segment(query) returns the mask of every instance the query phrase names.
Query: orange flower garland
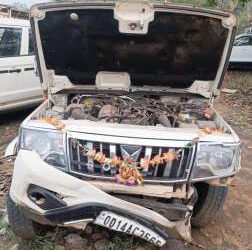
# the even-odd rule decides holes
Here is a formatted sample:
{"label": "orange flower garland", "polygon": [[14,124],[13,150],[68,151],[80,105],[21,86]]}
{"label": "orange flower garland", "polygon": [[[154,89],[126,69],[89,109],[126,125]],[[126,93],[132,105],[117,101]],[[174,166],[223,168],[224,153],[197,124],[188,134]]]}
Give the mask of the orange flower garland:
{"label": "orange flower garland", "polygon": [[86,151],[84,149],[83,155],[87,157],[96,161],[102,165],[105,164],[110,164],[114,167],[119,167],[119,174],[115,175],[116,182],[123,183],[129,185],[141,184],[143,181],[143,175],[139,173],[139,168],[144,169],[149,166],[153,167],[157,167],[161,164],[173,162],[172,161],[180,158],[181,149],[174,152],[173,151],[169,151],[161,155],[157,154],[152,159],[144,158],[140,158],[140,167],[137,166],[137,162],[130,158],[121,159],[119,156],[115,156],[111,159],[106,157],[102,152],[98,152],[94,149]]}

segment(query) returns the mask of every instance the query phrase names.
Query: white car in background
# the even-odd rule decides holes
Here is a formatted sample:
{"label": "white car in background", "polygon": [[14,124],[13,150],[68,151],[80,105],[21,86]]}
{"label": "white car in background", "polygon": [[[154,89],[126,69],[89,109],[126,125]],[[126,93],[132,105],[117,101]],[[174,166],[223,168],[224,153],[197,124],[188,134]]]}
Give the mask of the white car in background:
{"label": "white car in background", "polygon": [[230,59],[230,67],[233,68],[252,68],[252,34],[248,34],[244,33],[236,37],[234,43]]}
{"label": "white car in background", "polygon": [[42,92],[39,77],[35,73],[35,66],[34,51],[30,27],[30,22],[26,20],[7,18],[0,18],[0,114],[7,111],[21,108],[31,106],[38,104],[42,101]]}

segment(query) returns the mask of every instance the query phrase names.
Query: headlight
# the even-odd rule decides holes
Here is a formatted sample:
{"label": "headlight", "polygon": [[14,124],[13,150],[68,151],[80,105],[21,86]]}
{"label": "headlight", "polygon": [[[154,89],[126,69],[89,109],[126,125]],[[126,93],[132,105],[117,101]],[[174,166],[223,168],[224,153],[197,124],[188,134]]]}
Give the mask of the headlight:
{"label": "headlight", "polygon": [[240,150],[240,146],[227,146],[219,145],[203,144],[199,144],[199,148],[197,154],[195,167],[193,173],[193,179],[205,178],[210,177],[219,176],[230,175],[235,172],[235,167],[239,164]]}
{"label": "headlight", "polygon": [[66,166],[66,165],[63,142],[63,134],[58,132],[51,132],[40,130],[26,129],[22,129],[21,134],[21,148],[31,150],[37,152],[44,161],[51,165],[63,168]]}

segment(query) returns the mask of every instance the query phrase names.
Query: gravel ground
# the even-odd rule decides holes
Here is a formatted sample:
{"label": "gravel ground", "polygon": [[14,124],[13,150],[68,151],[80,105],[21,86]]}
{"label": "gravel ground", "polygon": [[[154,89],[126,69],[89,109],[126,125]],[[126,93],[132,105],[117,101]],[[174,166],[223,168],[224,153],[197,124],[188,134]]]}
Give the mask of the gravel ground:
{"label": "gravel ground", "polygon": [[[238,90],[235,94],[223,94],[216,106],[218,110],[237,132],[242,140],[243,144],[242,169],[230,187],[227,199],[224,206],[224,210],[216,221],[210,225],[202,229],[192,228],[192,235],[194,240],[194,244],[187,244],[178,240],[170,240],[162,249],[166,250],[171,249],[177,249],[181,250],[188,249],[214,249],[218,250],[227,249],[235,249],[247,250],[252,249],[252,241],[251,237],[252,233],[252,187],[251,183],[252,175],[252,170],[250,166],[252,161],[252,112],[251,108],[252,96],[252,72],[244,72],[232,71],[227,74],[225,80],[225,87],[230,88],[234,88]],[[88,226],[85,231],[67,230],[59,229],[51,231],[46,235],[37,239],[32,242],[22,241],[16,237],[3,222],[0,222],[0,249],[23,249],[27,250],[38,249],[45,250],[53,249],[57,250],[92,249],[100,250],[107,249],[123,250],[135,249],[139,250],[150,249],[158,249],[143,241],[129,236],[112,232],[97,226]],[[17,135],[19,125],[22,121],[32,110],[24,110],[17,112],[0,116],[0,157],[9,142]],[[13,163],[11,160],[7,161],[0,160],[0,212],[4,210],[5,198],[10,183]]]}

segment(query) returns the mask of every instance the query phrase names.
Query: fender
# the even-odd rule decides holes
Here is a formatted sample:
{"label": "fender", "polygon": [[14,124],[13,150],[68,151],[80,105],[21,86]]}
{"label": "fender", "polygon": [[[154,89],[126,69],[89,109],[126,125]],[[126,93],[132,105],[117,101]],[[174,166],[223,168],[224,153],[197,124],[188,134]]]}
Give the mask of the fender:
{"label": "fender", "polygon": [[15,139],[10,142],[5,151],[4,158],[12,156],[15,156],[17,154],[18,138],[17,136]]}

